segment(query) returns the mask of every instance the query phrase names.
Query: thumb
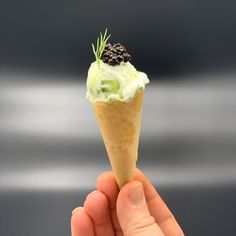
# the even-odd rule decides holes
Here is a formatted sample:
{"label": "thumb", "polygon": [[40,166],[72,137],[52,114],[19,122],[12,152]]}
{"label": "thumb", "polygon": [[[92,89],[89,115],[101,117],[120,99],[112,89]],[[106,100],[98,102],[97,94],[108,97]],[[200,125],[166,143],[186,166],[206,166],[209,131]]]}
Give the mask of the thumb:
{"label": "thumb", "polygon": [[117,216],[122,230],[125,236],[164,236],[164,234],[156,223],[154,218],[151,216],[145,199],[143,187],[142,183],[137,181],[133,181],[125,185],[121,190],[118,196],[117,201]]}

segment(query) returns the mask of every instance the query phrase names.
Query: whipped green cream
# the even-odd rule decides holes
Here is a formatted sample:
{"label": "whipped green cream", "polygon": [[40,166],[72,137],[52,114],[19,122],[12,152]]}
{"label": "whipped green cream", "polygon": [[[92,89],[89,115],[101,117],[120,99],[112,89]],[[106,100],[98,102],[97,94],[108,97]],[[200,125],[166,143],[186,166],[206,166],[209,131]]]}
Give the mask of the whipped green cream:
{"label": "whipped green cream", "polygon": [[129,62],[121,62],[120,65],[113,66],[100,61],[100,65],[98,68],[98,64],[95,60],[91,65],[88,71],[87,84],[87,91],[86,98],[92,102],[92,103],[96,102],[100,102],[109,103],[115,101],[128,102],[132,100],[138,90],[145,90],[145,85],[149,83],[148,77],[145,73],[137,71],[133,65]]}

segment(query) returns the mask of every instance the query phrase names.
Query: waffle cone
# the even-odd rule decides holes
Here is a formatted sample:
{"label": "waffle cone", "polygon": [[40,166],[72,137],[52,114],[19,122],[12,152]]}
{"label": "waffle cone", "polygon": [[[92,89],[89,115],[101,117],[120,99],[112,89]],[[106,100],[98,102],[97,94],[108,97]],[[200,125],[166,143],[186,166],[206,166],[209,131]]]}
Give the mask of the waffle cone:
{"label": "waffle cone", "polygon": [[138,147],[140,131],[141,119],[142,111],[143,91],[137,93],[132,101],[127,103],[125,102],[115,102],[107,104],[101,102],[97,102],[93,104],[93,106],[103,139],[109,159],[119,187],[120,188],[126,183],[132,180],[136,166],[136,164],[138,153]]}

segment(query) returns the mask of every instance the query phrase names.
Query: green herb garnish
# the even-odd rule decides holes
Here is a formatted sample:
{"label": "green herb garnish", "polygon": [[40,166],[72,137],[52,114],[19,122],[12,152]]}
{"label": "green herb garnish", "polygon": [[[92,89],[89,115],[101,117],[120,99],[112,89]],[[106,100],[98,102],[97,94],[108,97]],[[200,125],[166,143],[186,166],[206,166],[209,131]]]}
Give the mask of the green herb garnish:
{"label": "green herb garnish", "polygon": [[107,28],[104,33],[105,34],[100,33],[100,36],[97,38],[96,49],[93,43],[92,45],[92,49],[95,56],[95,58],[98,64],[99,69],[100,67],[100,61],[105,48],[107,42],[111,35],[112,34],[107,35]]}

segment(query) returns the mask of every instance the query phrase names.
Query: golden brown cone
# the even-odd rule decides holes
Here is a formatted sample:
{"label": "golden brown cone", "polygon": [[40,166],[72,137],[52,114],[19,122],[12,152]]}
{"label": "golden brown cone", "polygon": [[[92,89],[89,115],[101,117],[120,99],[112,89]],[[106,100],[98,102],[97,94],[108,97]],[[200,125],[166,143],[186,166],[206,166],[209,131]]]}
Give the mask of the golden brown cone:
{"label": "golden brown cone", "polygon": [[134,98],[131,102],[115,102],[108,104],[100,102],[93,103],[93,106],[103,139],[109,158],[109,159],[119,187],[120,188],[126,183],[132,180],[136,164],[138,153],[138,147],[140,131],[142,110],[143,95],[143,91],[139,91],[141,92],[137,92]]}

